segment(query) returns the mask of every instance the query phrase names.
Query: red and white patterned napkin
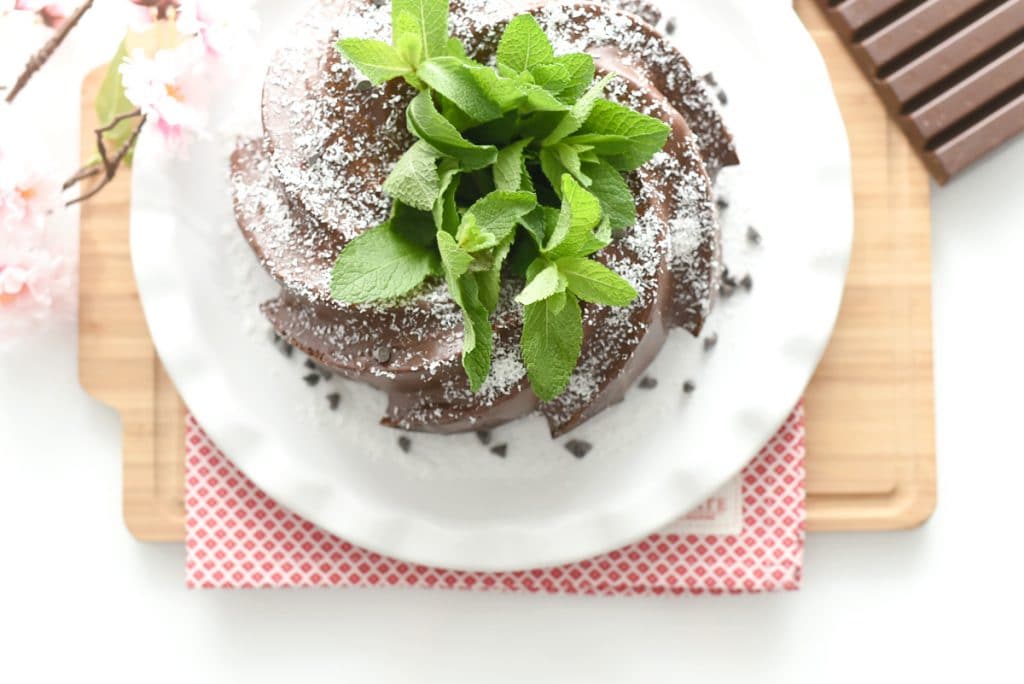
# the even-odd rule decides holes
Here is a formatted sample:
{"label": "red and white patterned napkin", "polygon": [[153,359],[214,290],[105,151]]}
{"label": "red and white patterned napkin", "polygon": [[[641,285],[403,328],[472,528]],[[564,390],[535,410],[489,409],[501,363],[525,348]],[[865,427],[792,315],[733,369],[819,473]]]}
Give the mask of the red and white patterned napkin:
{"label": "red and white patterned napkin", "polygon": [[[234,467],[210,441],[193,418],[187,420],[186,444],[187,586],[209,588],[389,586],[593,594],[738,593],[797,589],[801,578],[805,512],[804,466],[805,432],[803,409],[800,405],[741,475],[742,532],[724,535],[679,533],[679,524],[635,544],[598,557],[559,567],[507,573],[473,573],[426,567],[391,559],[355,546],[323,530],[278,505]],[[688,517],[696,524],[705,523],[728,507],[717,496]]]}

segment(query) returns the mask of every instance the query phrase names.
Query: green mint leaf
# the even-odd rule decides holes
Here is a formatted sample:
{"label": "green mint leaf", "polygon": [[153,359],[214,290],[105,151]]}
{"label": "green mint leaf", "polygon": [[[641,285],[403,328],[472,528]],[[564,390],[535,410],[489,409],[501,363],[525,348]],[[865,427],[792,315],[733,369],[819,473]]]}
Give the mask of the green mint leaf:
{"label": "green mint leaf", "polygon": [[392,17],[393,43],[398,46],[406,35],[411,35],[422,46],[424,57],[428,59],[447,54],[449,33],[448,28],[449,0],[392,0]]}
{"label": "green mint leaf", "polygon": [[434,247],[436,227],[431,212],[420,210],[407,205],[399,201],[394,201],[389,222],[393,231],[398,235],[410,242],[426,247]]}
{"label": "green mint leaf", "polygon": [[595,163],[586,163],[583,168],[584,172],[591,178],[592,182],[588,190],[597,197],[601,205],[603,215],[608,219],[611,230],[620,230],[628,228],[635,224],[637,219],[637,212],[635,199],[622,174],[606,161],[601,160]]}
{"label": "green mint leaf", "polygon": [[[474,260],[472,255],[458,246],[452,236],[446,232],[440,230],[436,235],[446,281],[450,295],[462,311],[464,327],[462,361],[473,391],[477,391],[485,382],[490,370],[492,347],[492,332],[489,320],[489,309],[481,299],[481,287],[476,274],[468,272]],[[490,301],[491,293],[487,292],[482,295]]]}
{"label": "green mint leaf", "polygon": [[582,300],[593,303],[614,306],[626,306],[636,299],[637,293],[631,284],[612,270],[593,260],[581,257],[566,257],[557,261],[557,267],[566,279],[568,289]]}
{"label": "green mint leaf", "polygon": [[502,242],[512,234],[520,220],[534,210],[537,206],[536,196],[530,192],[497,190],[490,193],[473,204],[466,213],[464,221],[469,217],[473,217],[480,227],[495,236],[497,242]]}
{"label": "green mint leaf", "polygon": [[492,248],[498,244],[499,240],[494,234],[481,228],[475,216],[471,213],[467,213],[459,229],[456,237],[459,247],[469,253],[473,253]]}
{"label": "green mint leaf", "polygon": [[586,53],[571,53],[554,58],[553,64],[561,65],[566,71],[568,78],[568,82],[566,86],[560,93],[556,93],[560,98],[568,102],[575,102],[585,93],[594,80],[595,74],[595,64],[592,56]]}
{"label": "green mint leaf", "polygon": [[600,203],[597,198],[586,190],[569,175],[565,174],[562,178],[562,206],[557,223],[542,252],[551,259],[557,259],[568,256],[577,256],[587,247],[594,235],[594,228],[600,224],[602,216]]}
{"label": "green mint leaf", "polygon": [[383,188],[388,195],[412,207],[425,211],[432,210],[436,201],[441,194],[441,187],[437,164],[438,154],[429,144],[418,140],[399,160],[384,183]]}
{"label": "green mint leaf", "polygon": [[547,90],[540,86],[533,84],[523,84],[522,87],[526,93],[526,101],[524,109],[529,112],[567,112],[571,107],[564,103]]}
{"label": "green mint leaf", "polygon": [[543,145],[553,145],[580,129],[588,121],[599,102],[607,85],[615,78],[615,74],[609,74],[592,86],[572,107],[552,133],[543,141]]}
{"label": "green mint leaf", "polygon": [[457,38],[452,37],[448,39],[448,46],[447,55],[457,59],[466,66],[477,66],[476,62],[469,58],[464,44]]}
{"label": "green mint leaf", "polygon": [[585,187],[590,187],[592,180],[584,173],[580,156],[580,152],[581,148],[575,146],[559,143],[553,149],[554,153],[563,167],[577,180]]}
{"label": "green mint leaf", "polygon": [[478,125],[479,122],[459,108],[453,101],[436,91],[432,91],[437,101],[440,106],[439,110],[443,117],[460,133]]}
{"label": "green mint leaf", "polygon": [[513,191],[522,190],[526,170],[523,152],[532,141],[531,139],[524,139],[511,144],[499,151],[494,167],[494,178],[495,186],[498,190]]}
{"label": "green mint leaf", "polygon": [[497,308],[500,290],[502,266],[510,252],[515,236],[512,235],[494,249],[492,264],[490,270],[478,272],[475,275],[479,290],[479,299],[488,312],[493,313]]}
{"label": "green mint leaf", "polygon": [[[663,148],[671,132],[671,128],[665,123],[657,119],[640,113],[618,104],[605,100],[600,100],[595,105],[591,114],[580,131],[581,135],[578,140],[583,143],[589,135],[594,134],[625,137],[630,141],[623,152],[613,155],[604,155],[611,164],[621,171],[632,171],[646,163],[655,154]],[[599,150],[598,144],[594,144],[595,149]]]}
{"label": "green mint leaf", "polygon": [[467,141],[451,123],[436,109],[429,91],[425,91],[414,97],[407,110],[407,119],[411,132],[442,153],[459,160],[464,170],[474,170],[484,168],[493,164],[497,156],[497,148],[493,146],[480,146]]}
{"label": "green mint leaf", "polygon": [[[460,220],[456,199],[456,194],[460,185],[460,174],[455,161],[450,159],[442,162],[439,169],[440,175],[440,195],[435,202],[432,208],[435,229],[445,231],[452,235],[456,233]],[[455,165],[450,168],[445,168],[448,164]]]}
{"label": "green mint leaf", "polygon": [[413,67],[408,64],[396,48],[381,41],[370,39],[349,38],[338,41],[336,48],[361,71],[363,75],[375,85],[379,85],[394,78],[413,73]]}
{"label": "green mint leaf", "polygon": [[557,211],[549,207],[539,206],[521,219],[519,225],[523,227],[532,240],[523,240],[518,243],[530,243],[538,250],[545,243],[547,232],[547,227],[546,216],[548,211],[552,211],[557,218]]}
{"label": "green mint leaf", "polygon": [[335,299],[345,302],[355,304],[391,299],[407,294],[418,286],[437,268],[436,255],[430,250],[405,239],[393,231],[389,223],[385,223],[364,233],[346,245],[336,262],[332,273],[331,294]]}
{"label": "green mint leaf", "polygon": [[565,90],[570,84],[570,75],[567,69],[562,65],[556,62],[534,65],[529,72],[532,75],[534,83],[556,96]]}
{"label": "green mint leaf", "polygon": [[456,58],[445,56],[430,59],[422,63],[417,70],[417,76],[430,87],[450,100],[477,123],[483,123],[500,118],[503,113],[502,108],[490,98],[486,90],[474,76],[470,70]]}
{"label": "green mint leaf", "polygon": [[557,293],[546,299],[529,305],[525,308],[523,332],[521,339],[522,354],[532,388],[539,398],[545,401],[552,400],[564,391],[577,364],[581,352],[583,335],[582,318],[578,300],[573,294]]}
{"label": "green mint leaf", "polygon": [[546,147],[541,149],[539,156],[542,171],[556,193],[560,198],[562,190],[562,178],[569,172],[555,151],[553,147]]}
{"label": "green mint leaf", "polygon": [[612,240],[612,232],[608,218],[605,216],[595,231],[587,237],[585,242],[577,251],[578,256],[589,256],[608,246]]}
{"label": "green mint leaf", "polygon": [[435,234],[446,279],[452,292],[453,299],[461,306],[461,289],[452,286],[453,282],[468,272],[470,266],[474,260],[473,256],[458,245],[455,238],[447,232],[440,231]]}
{"label": "green mint leaf", "polygon": [[499,75],[505,78],[515,78],[519,73],[518,71],[504,64],[503,65],[500,61],[496,64],[496,68]]}
{"label": "green mint leaf", "polygon": [[525,306],[547,298],[557,293],[565,291],[568,282],[565,276],[561,274],[557,265],[549,264],[535,275],[532,278],[516,298],[516,301]]}
{"label": "green mint leaf", "polygon": [[499,43],[497,58],[499,63],[519,73],[526,71],[535,65],[547,63],[554,59],[554,50],[546,34],[532,15],[524,14],[514,17],[508,25]]}
{"label": "green mint leaf", "polygon": [[590,147],[600,157],[608,157],[621,155],[630,152],[633,145],[632,140],[626,136],[591,133],[574,135],[566,138],[562,141],[567,144],[580,145]]}
{"label": "green mint leaf", "polygon": [[509,111],[517,108],[526,97],[526,92],[522,85],[515,80],[498,74],[491,67],[476,64],[467,67],[468,71],[489,99],[496,103],[504,111]]}
{"label": "green mint leaf", "polygon": [[493,342],[493,334],[487,309],[481,301],[479,283],[474,275],[464,275],[459,280],[459,286],[462,292],[464,329],[462,362],[469,379],[472,391],[476,392],[483,386],[490,372]]}
{"label": "green mint leaf", "polygon": [[406,11],[394,17],[393,34],[393,43],[398,53],[409,66],[415,69],[420,65],[424,58],[424,45],[414,16]]}

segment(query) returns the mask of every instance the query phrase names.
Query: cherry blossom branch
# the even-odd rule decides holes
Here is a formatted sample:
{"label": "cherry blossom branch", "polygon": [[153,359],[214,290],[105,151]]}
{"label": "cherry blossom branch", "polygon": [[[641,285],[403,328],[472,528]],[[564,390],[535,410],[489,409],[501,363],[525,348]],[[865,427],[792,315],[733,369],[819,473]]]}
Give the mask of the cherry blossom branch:
{"label": "cherry blossom branch", "polygon": [[[97,150],[100,157],[99,165],[93,164],[83,167],[64,183],[63,189],[66,190],[83,180],[102,174],[104,176],[97,185],[86,193],[66,203],[67,207],[87,200],[98,194],[105,186],[111,182],[124,159],[136,142],[141,131],[146,121],[146,116],[142,114],[141,109],[136,109],[130,112],[116,116],[110,123],[95,130]],[[140,117],[140,121],[128,140],[120,146],[112,157],[108,155],[104,141],[104,134],[111,131],[121,122]]]}
{"label": "cherry blossom branch", "polygon": [[94,4],[94,0],[86,0],[60,27],[52,37],[44,44],[42,48],[29,59],[23,71],[6,97],[6,102],[11,103],[26,85],[32,77],[50,58],[74,27],[78,24],[82,17]]}

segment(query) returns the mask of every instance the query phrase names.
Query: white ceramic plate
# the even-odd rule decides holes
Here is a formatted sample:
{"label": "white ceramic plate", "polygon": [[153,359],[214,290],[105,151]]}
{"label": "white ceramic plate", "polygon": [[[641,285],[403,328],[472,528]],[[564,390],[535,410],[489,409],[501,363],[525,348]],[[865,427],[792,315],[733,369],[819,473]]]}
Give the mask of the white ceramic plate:
{"label": "white ceramic plate", "polygon": [[[301,515],[352,542],[387,555],[435,566],[476,570],[509,570],[557,564],[599,554],[648,535],[691,509],[749,462],[797,403],[829,339],[841,298],[852,240],[852,196],[847,139],[824,65],[813,43],[787,3],[734,0],[689,0],[675,3],[679,43],[698,69],[712,69],[728,94],[727,121],[736,133],[744,168],[722,176],[731,207],[726,212],[726,262],[754,274],[754,292],[725,301],[708,324],[721,341],[710,354],[683,332],[675,332],[649,372],[660,381],[656,390],[633,389],[625,402],[604,412],[569,435],[596,445],[585,459],[575,460],[535,416],[495,431],[495,443],[509,444],[508,458],[496,458],[472,436],[412,436],[412,451],[406,455],[396,445],[398,434],[375,424],[385,406],[384,396],[361,385],[337,380],[308,387],[300,359],[288,359],[272,346],[257,304],[276,292],[234,227],[226,178],[226,144],[218,138],[195,146],[188,161],[168,159],[145,137],[135,160],[131,252],[145,311],[159,353],[188,406],[227,455],[271,496]],[[241,112],[256,121],[263,65],[254,64],[227,90],[217,116]],[[295,10],[265,2],[264,26],[286,27]],[[741,238],[748,221],[765,237],[758,249]],[[329,411],[325,395],[335,391],[343,395],[339,411]],[[698,390],[687,398],[680,388],[685,379],[695,380]],[[259,39],[267,55],[275,36]]]}

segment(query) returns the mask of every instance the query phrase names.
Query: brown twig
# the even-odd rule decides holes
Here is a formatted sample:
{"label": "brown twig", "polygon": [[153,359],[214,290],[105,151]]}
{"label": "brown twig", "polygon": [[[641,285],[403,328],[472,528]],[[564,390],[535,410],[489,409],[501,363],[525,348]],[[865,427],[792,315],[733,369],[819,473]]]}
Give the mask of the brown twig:
{"label": "brown twig", "polygon": [[45,64],[71,31],[79,22],[84,14],[93,6],[95,0],[87,0],[65,21],[51,38],[44,44],[42,48],[29,59],[23,71],[6,97],[6,102],[11,103],[26,85],[35,73]]}
{"label": "brown twig", "polygon": [[99,166],[95,165],[83,167],[67,180],[62,186],[62,190],[66,191],[67,190],[77,183],[104,172]]}
{"label": "brown twig", "polygon": [[[146,120],[140,109],[117,116],[108,124],[95,130],[97,149],[101,159],[100,165],[95,165],[83,167],[64,183],[63,188],[67,190],[75,184],[85,179],[102,174],[103,178],[96,186],[86,193],[66,203],[67,207],[88,200],[100,192],[105,186],[111,182],[124,159],[137,140]],[[112,158],[108,155],[104,141],[104,134],[112,130],[121,122],[137,117],[141,117],[138,125],[129,138],[116,152]]]}

